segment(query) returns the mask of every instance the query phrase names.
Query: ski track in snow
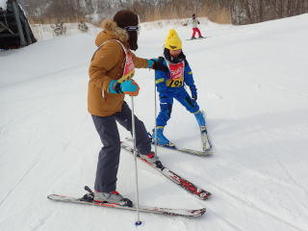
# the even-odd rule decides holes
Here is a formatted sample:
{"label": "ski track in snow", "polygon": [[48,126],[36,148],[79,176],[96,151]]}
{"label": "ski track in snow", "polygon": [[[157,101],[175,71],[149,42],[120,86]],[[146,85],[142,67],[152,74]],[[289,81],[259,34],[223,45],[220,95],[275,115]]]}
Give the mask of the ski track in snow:
{"label": "ski track in snow", "polygon": [[211,213],[224,222],[227,226],[233,230],[238,231],[244,231],[246,230],[242,228],[237,225],[231,221],[230,221],[217,213],[213,211],[211,211]]}
{"label": "ski track in snow", "polygon": [[35,162],[34,162],[21,177],[18,181],[12,188],[8,190],[8,192],[0,202],[0,209],[2,206],[12,193],[23,181],[33,169],[34,168],[38,165],[39,161],[39,160]]}
{"label": "ski track in snow", "polygon": [[30,230],[33,231],[37,231],[42,229],[42,227],[46,225],[51,215],[49,213],[48,215],[41,218],[40,217],[38,223],[34,225],[34,227]]}
{"label": "ski track in snow", "polygon": [[[303,190],[305,193],[308,199],[308,190],[296,180],[285,166],[281,161],[277,159],[277,162],[281,167],[282,168],[289,178],[293,183],[293,185],[289,184],[292,188],[293,187],[295,186]],[[303,205],[308,211],[308,207],[304,202]],[[286,181],[283,183],[288,184]]]}
{"label": "ski track in snow", "polygon": [[[216,187],[219,191],[231,197],[245,206],[246,206],[263,214],[274,219],[283,224],[289,227],[299,231],[304,231],[305,229],[298,227],[295,225],[289,222],[284,220],[277,215],[273,214],[272,212],[268,211],[261,207],[250,201],[247,201],[242,199],[238,196],[235,195],[237,194],[231,193],[232,192],[226,190],[221,187],[212,184],[212,186]],[[231,224],[233,223],[229,222],[227,223]],[[224,220],[226,220],[225,218]],[[237,206],[238,208],[238,205]]]}
{"label": "ski track in snow", "polygon": [[[287,174],[291,180],[295,183],[295,185],[286,181],[287,180],[277,179],[277,178],[272,176],[258,171],[253,169],[248,168],[243,165],[241,165],[234,161],[229,159],[228,162],[233,162],[232,163],[232,168],[237,169],[244,169],[245,172],[249,172],[256,177],[262,178],[264,180],[269,180],[278,184],[280,184],[291,188],[295,186],[307,193],[307,191],[304,187],[297,183],[294,179],[290,174],[288,170],[284,167],[278,159],[276,159],[276,160],[282,168]],[[231,163],[227,163],[229,164]]]}
{"label": "ski track in snow", "polygon": [[[207,184],[209,188],[212,187],[216,188],[216,191],[224,193],[227,197],[231,197],[242,204],[267,216],[278,221],[279,222],[292,228],[295,230],[304,231],[305,229],[300,227],[289,221],[285,220],[278,215],[275,211],[271,211],[271,208],[267,206],[260,206],[264,202],[256,201],[251,198],[242,199],[241,196],[242,192],[238,191],[238,192],[228,190],[216,184],[209,179]],[[254,179],[260,178],[260,181],[269,181],[274,183],[278,185],[283,185],[288,187],[291,191],[293,187],[297,187],[301,190],[305,190],[301,187],[290,183],[265,174],[255,170],[250,169],[242,165],[240,165],[233,161],[228,158],[228,162],[224,162],[220,160],[216,159],[215,164],[217,169],[227,169],[232,172],[234,171],[245,172],[245,176],[249,172],[252,176],[249,178]],[[222,219],[237,230],[242,230],[242,229],[226,219]],[[307,208],[304,203],[300,204],[305,208]],[[209,202],[215,198],[215,193],[212,199],[209,199]],[[290,209],[286,207],[283,209],[287,210]],[[247,197],[244,193],[243,198]],[[237,204],[235,207],[239,207]],[[208,161],[207,159],[203,161]],[[219,151],[217,154],[219,155]],[[232,168],[229,167],[232,166]]]}
{"label": "ski track in snow", "polygon": [[[288,221],[286,221],[267,209],[257,205],[257,203],[255,203],[252,201],[248,200],[244,200],[238,196],[237,197],[236,193],[233,193],[215,184],[211,183],[210,183],[213,188],[214,186],[217,190],[218,191],[223,193],[229,197],[231,197],[245,206],[246,206],[261,213],[274,219],[280,222],[281,223],[286,225],[296,230],[300,231],[304,231],[305,229],[300,228],[293,224]],[[232,224],[230,221],[227,223]],[[238,207],[238,206],[239,205],[235,206]],[[237,229],[240,230],[242,229]]]}

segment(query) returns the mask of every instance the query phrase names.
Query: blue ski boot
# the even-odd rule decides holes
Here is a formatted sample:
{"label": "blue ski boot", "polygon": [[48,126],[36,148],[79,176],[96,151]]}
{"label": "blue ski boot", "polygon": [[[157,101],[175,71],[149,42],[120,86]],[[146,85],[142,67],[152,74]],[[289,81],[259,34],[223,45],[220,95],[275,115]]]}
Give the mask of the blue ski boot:
{"label": "blue ski boot", "polygon": [[212,145],[208,136],[207,127],[206,128],[206,123],[203,112],[201,111],[199,111],[194,114],[199,126],[201,134],[201,138],[203,149],[203,151],[210,151],[212,149]]}
{"label": "blue ski boot", "polygon": [[155,134],[155,129],[153,129],[152,140],[153,143],[157,142],[158,145],[165,146],[174,146],[174,144],[169,141],[164,135],[163,133],[164,127],[158,127],[156,128],[156,132]]}

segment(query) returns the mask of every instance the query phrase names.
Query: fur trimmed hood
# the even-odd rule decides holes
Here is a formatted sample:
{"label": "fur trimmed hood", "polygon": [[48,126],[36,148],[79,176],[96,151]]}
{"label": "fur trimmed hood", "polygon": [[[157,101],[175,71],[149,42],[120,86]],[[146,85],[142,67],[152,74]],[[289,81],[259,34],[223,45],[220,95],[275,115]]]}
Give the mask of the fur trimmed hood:
{"label": "fur trimmed hood", "polygon": [[112,39],[117,39],[124,43],[125,44],[127,44],[129,37],[127,31],[117,26],[116,22],[110,19],[106,19],[102,21],[100,27],[104,30],[97,35],[95,43],[97,47],[98,46],[99,46],[106,41]]}

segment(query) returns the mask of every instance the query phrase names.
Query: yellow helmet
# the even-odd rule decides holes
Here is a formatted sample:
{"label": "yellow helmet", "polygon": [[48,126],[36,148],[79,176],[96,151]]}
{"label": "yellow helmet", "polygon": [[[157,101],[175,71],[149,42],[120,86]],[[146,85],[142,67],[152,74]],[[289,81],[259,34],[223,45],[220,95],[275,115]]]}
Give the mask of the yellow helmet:
{"label": "yellow helmet", "polygon": [[169,49],[170,50],[177,50],[182,49],[182,42],[179,36],[176,31],[177,30],[171,29],[170,29],[166,39],[165,42],[165,48]]}

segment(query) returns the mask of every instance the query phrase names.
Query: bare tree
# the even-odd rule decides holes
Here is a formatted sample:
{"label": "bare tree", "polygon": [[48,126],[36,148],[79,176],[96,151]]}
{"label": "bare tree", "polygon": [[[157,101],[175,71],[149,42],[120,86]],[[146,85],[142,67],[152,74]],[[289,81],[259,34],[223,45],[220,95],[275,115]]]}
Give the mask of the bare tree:
{"label": "bare tree", "polygon": [[274,19],[292,16],[308,12],[308,0],[233,0],[232,15],[232,22],[235,24],[241,24],[254,23]]}
{"label": "bare tree", "polygon": [[19,0],[24,3],[31,19],[42,19],[53,22],[60,21],[79,21],[90,15],[94,15],[102,19],[107,17],[111,17],[117,10],[126,8],[134,10],[140,17],[141,21],[177,18],[184,18],[191,17],[192,13],[196,13],[199,16],[206,16],[215,21],[220,16],[226,17],[223,21],[227,22],[230,21],[234,24],[241,24],[254,23],[279,18],[296,15],[308,12],[308,0],[189,0],[99,0],[43,0],[39,1],[35,0]]}

